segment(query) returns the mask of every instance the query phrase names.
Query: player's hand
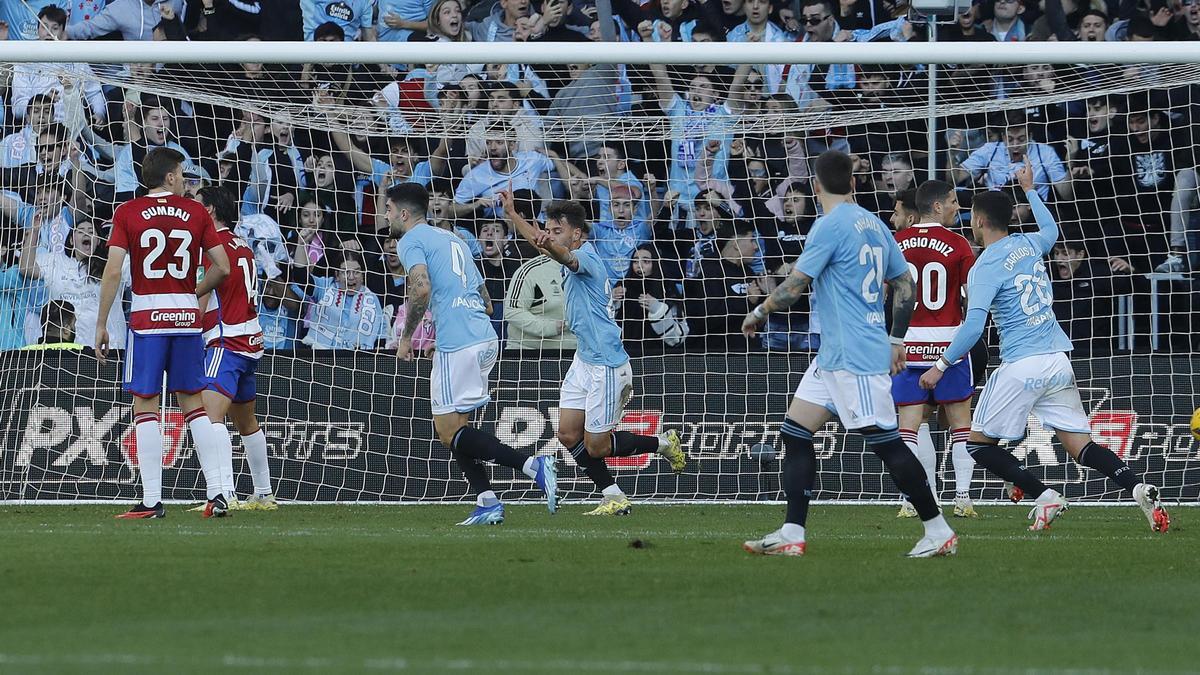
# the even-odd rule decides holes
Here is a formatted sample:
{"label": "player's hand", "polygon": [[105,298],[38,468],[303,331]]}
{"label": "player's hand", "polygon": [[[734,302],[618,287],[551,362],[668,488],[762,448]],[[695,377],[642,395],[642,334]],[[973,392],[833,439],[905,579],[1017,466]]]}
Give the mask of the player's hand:
{"label": "player's hand", "polygon": [[754,337],[762,322],[752,311],[746,315],[741,328],[743,334],[747,337]]}
{"label": "player's hand", "polygon": [[95,333],[95,350],[98,360],[102,363],[106,362],[110,338],[104,321],[97,326]]}
{"label": "player's hand", "polygon": [[427,358],[432,358],[436,350],[435,345],[430,345],[423,350],[423,355]]}
{"label": "player's hand", "polygon": [[894,376],[902,372],[906,367],[905,345],[892,345],[891,364],[890,374]]}
{"label": "player's hand", "polygon": [[413,357],[412,344],[411,336],[408,338],[403,338],[398,342],[396,353],[398,358],[404,361],[411,361]]}
{"label": "player's hand", "polygon": [[945,373],[936,367],[929,367],[919,380],[920,387],[925,390],[933,390]]}
{"label": "player's hand", "polygon": [[1027,156],[1022,166],[1018,168],[1014,175],[1023,192],[1028,192],[1034,188],[1033,169]]}

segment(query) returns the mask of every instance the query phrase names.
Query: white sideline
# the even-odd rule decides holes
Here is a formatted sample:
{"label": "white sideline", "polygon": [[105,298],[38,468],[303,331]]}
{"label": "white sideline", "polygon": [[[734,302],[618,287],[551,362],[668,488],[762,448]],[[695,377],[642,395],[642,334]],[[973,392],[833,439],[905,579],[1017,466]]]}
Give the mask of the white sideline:
{"label": "white sideline", "polygon": [[[720,675],[810,675],[848,672],[842,668],[808,667],[784,663],[731,663],[696,661],[635,660],[519,659],[413,659],[402,657],[371,658],[356,660],[325,657],[265,657],[230,654],[208,658],[171,659],[152,655],[124,653],[59,653],[52,655],[0,653],[0,666],[156,666],[160,667],[201,665],[212,668],[328,671],[346,669],[391,672],[592,672],[615,673],[702,673]],[[1027,675],[1032,672],[1060,675],[1116,675],[1125,671],[1102,668],[1061,668],[1040,666],[1034,671],[1028,668],[1005,668],[964,665],[933,665],[914,668],[885,664],[876,664],[866,668],[866,672],[887,675],[1009,675]],[[1138,672],[1147,675],[1164,675],[1181,672],[1138,668]]]}
{"label": "white sideline", "polygon": [[315,63],[463,63],[626,64],[849,63],[912,64],[935,63],[1008,64],[1151,64],[1200,62],[1200,42],[1102,42],[954,43],[816,43],[788,42],[764,43],[706,43],[701,47],[688,43],[621,43],[618,49],[611,43],[463,42],[419,43],[393,42],[259,42],[181,41],[150,42],[120,41],[0,41],[0,62],[55,62],[130,63],[136,62],[223,63],[255,62],[300,64]]}

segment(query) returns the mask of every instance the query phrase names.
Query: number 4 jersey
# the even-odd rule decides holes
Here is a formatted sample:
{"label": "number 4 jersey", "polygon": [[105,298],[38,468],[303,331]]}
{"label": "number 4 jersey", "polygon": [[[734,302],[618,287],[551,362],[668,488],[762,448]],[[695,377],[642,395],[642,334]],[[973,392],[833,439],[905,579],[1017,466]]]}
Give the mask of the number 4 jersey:
{"label": "number 4 jersey", "polygon": [[196,295],[197,271],[204,251],[220,245],[214,224],[204,207],[198,201],[166,193],[157,193],[128,201],[117,208],[108,245],[123,248],[129,254],[132,297],[129,327],[137,335],[174,335],[197,334],[201,332],[198,302]]}
{"label": "number 4 jersey", "polygon": [[901,230],[895,234],[896,241],[907,262],[910,273],[916,283],[917,303],[906,339],[907,364],[911,367],[928,367],[942,355],[964,318],[963,290],[975,258],[969,243],[963,236],[937,224],[919,224]]}
{"label": "number 4 jersey", "polygon": [[453,352],[498,338],[486,312],[483,300],[478,290],[484,283],[465,242],[454,233],[422,223],[413,226],[397,243],[397,254],[407,271],[421,264],[426,267],[432,289],[430,303],[436,331],[435,346],[438,352]]}
{"label": "number 4 jersey", "polygon": [[210,348],[219,347],[255,359],[260,358],[263,350],[263,335],[257,316],[256,266],[253,252],[247,244],[228,229],[222,228],[216,232],[229,259],[231,271],[208,301],[203,322],[205,343]]}

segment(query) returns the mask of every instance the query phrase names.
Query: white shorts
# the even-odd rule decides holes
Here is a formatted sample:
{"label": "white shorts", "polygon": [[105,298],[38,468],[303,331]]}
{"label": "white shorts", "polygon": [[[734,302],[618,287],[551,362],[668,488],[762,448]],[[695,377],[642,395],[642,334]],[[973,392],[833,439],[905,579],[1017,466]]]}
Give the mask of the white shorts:
{"label": "white shorts", "polygon": [[433,415],[442,415],[454,412],[465,413],[473,411],[487,404],[490,400],[488,379],[498,357],[499,351],[498,340],[492,340],[452,352],[436,351],[433,357],[430,384],[432,411]]}
{"label": "white shorts", "polygon": [[559,405],[560,409],[585,410],[585,431],[592,433],[601,433],[613,430],[621,422],[625,406],[632,397],[632,370],[628,362],[618,368],[584,363],[576,355],[565,377],[561,390]]}
{"label": "white shorts", "polygon": [[1084,410],[1069,359],[1065,353],[1032,356],[1002,364],[987,381],[979,398],[970,428],[991,438],[1014,441],[1025,437],[1030,413],[1034,414],[1046,429],[1090,434],[1090,421]]}
{"label": "white shorts", "polygon": [[855,430],[873,426],[885,430],[897,429],[898,425],[895,407],[892,395],[892,380],[889,374],[860,375],[843,370],[827,371],[818,368],[815,359],[807,369],[795,393],[795,398],[824,407],[837,416],[847,429]]}

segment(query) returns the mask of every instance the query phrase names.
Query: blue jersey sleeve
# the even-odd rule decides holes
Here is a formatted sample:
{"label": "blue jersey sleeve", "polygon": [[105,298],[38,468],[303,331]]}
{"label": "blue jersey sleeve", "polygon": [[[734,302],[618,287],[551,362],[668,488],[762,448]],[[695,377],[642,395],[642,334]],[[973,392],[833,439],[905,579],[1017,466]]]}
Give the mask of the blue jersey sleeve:
{"label": "blue jersey sleeve", "polygon": [[[894,237],[886,237],[886,259],[884,272],[885,274],[885,279],[890,280],[896,279],[908,272],[908,265]],[[885,226],[884,231],[888,231]]]}
{"label": "blue jersey sleeve", "polygon": [[824,221],[820,221],[811,231],[804,249],[795,265],[795,269],[813,279],[817,278],[829,263],[836,250],[837,242],[830,236],[825,236]]}
{"label": "blue jersey sleeve", "polygon": [[592,276],[601,279],[607,278],[606,266],[596,253],[592,250],[581,248],[574,251],[575,256],[578,263],[578,270],[574,273],[585,276]]}
{"label": "blue jersey sleeve", "polygon": [[1040,245],[1039,250],[1042,255],[1046,255],[1051,251],[1059,236],[1059,229],[1054,217],[1036,190],[1030,190],[1026,195],[1036,222],[1039,228],[1037,233],[1029,236]]}
{"label": "blue jersey sleeve", "polygon": [[998,285],[993,279],[997,276],[993,273],[979,273],[981,266],[974,266],[968,275],[968,311],[972,309],[981,309],[988,312],[999,289]]}
{"label": "blue jersey sleeve", "polygon": [[946,361],[952,364],[956,363],[965,356],[980,338],[986,325],[988,313],[986,309],[970,308],[964,321],[959,328],[943,355]]}
{"label": "blue jersey sleeve", "polygon": [[414,237],[406,236],[401,238],[397,245],[399,257],[406,270],[411,271],[415,266],[420,265],[428,266],[426,254],[424,249],[423,242]]}

